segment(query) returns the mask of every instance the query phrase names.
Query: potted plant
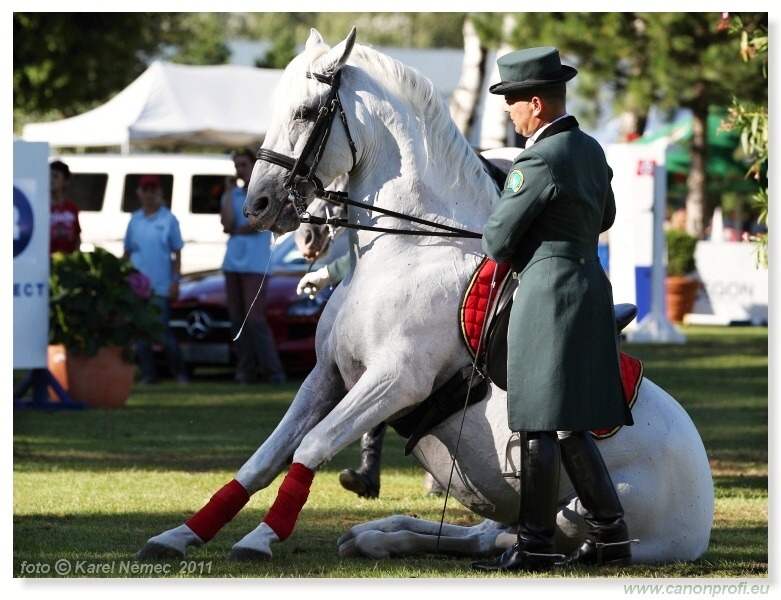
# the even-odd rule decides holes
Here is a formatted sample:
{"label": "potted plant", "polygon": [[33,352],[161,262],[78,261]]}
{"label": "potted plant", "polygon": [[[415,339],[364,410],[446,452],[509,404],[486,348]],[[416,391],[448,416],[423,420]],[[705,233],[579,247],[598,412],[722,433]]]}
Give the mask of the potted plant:
{"label": "potted plant", "polygon": [[684,315],[692,312],[701,283],[694,275],[696,270],[695,255],[697,239],[686,232],[678,229],[670,229],[666,231],[667,255],[667,267],[666,288],[667,316],[669,320],[678,323],[682,322]]}
{"label": "potted plant", "polygon": [[97,248],[92,252],[54,253],[51,260],[49,313],[50,317],[49,344],[49,369],[60,381],[74,399],[92,406],[123,406],[129,395],[133,380],[134,369],[132,345],[136,339],[158,340],[163,332],[157,307],[150,302],[151,290],[149,280],[128,262],[101,248]]}

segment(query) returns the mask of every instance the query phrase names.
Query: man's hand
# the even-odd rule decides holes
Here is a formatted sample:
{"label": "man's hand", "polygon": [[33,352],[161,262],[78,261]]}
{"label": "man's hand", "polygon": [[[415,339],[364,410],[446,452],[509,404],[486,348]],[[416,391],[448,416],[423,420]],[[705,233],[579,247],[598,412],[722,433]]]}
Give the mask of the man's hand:
{"label": "man's hand", "polygon": [[298,295],[306,293],[312,298],[325,286],[332,282],[327,267],[323,267],[316,271],[308,273],[302,277],[297,287],[297,291]]}

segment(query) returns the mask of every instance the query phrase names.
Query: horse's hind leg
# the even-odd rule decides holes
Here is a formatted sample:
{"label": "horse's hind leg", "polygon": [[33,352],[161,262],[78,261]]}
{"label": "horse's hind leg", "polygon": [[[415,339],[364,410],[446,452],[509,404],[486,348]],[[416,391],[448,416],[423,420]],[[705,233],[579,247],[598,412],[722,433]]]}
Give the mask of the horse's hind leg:
{"label": "horse's hind leg", "polygon": [[492,556],[500,553],[512,545],[516,538],[516,533],[503,525],[487,520],[477,526],[461,526],[443,523],[440,533],[440,523],[401,515],[360,524],[353,527],[338,540],[339,553],[342,558],[359,556],[377,558],[407,556],[426,553],[439,553],[455,555]]}

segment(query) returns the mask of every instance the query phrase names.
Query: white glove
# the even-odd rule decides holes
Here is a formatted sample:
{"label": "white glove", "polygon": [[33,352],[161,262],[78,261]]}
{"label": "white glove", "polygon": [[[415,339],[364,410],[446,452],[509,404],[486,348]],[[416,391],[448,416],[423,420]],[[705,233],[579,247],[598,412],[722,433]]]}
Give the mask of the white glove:
{"label": "white glove", "polygon": [[322,289],[332,281],[326,266],[319,269],[319,270],[305,274],[297,286],[297,293],[300,295],[306,293],[312,298]]}

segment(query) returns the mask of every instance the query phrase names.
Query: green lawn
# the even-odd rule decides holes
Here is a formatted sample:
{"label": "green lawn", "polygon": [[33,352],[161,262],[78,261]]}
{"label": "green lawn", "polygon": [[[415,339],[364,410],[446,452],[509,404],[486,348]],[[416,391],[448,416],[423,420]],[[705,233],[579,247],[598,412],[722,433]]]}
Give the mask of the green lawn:
{"label": "green lawn", "polygon": [[[350,446],[319,472],[295,532],[284,544],[274,545],[274,559],[258,564],[234,563],[225,560],[232,545],[259,523],[276,494],[279,481],[253,497],[247,507],[204,548],[190,550],[187,562],[165,561],[144,567],[158,572],[132,572],[139,564],[129,560],[150,536],[182,523],[201,507],[218,488],[228,481],[277,424],[301,382],[273,388],[261,385],[240,387],[200,374],[195,384],[185,387],[167,383],[135,389],[126,409],[64,412],[14,411],[13,576],[52,577],[57,559],[68,561],[71,577],[174,577],[477,578],[490,577],[471,571],[467,559],[429,556],[389,560],[339,559],[335,540],[353,524],[402,512],[439,521],[443,499],[424,496],[421,469],[412,458],[403,456],[401,439],[389,433],[384,447],[381,499],[364,501],[341,489],[336,476],[340,469],[359,464],[358,444]],[[675,396],[693,418],[705,442],[716,483],[716,515],[710,547],[704,557],[693,563],[599,571],[599,577],[766,577],[768,572],[768,343],[767,328],[688,328],[684,329],[689,341],[684,346],[625,345],[625,351],[644,360],[646,376]],[[465,524],[477,523],[481,520],[450,500],[445,520]],[[594,577],[593,571],[575,570],[566,577]],[[106,568],[114,572],[89,572]]]}

